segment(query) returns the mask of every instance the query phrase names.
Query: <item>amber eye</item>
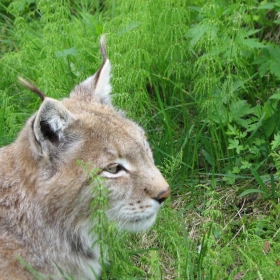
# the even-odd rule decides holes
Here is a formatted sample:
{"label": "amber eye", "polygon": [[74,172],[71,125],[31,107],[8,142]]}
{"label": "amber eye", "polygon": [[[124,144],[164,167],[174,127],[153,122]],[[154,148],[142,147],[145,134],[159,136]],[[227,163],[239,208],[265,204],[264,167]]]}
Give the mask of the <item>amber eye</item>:
{"label": "amber eye", "polygon": [[119,171],[124,170],[123,166],[119,164],[112,164],[108,166],[108,167],[103,170],[106,171],[112,174],[117,174]]}

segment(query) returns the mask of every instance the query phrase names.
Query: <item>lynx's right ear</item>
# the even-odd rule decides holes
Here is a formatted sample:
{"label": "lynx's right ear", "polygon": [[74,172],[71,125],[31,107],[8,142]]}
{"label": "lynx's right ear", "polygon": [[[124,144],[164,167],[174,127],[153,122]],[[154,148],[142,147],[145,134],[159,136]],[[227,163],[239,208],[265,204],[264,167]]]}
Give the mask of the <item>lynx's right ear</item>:
{"label": "lynx's right ear", "polygon": [[62,147],[68,140],[65,131],[68,126],[74,121],[74,117],[72,115],[65,107],[62,103],[56,100],[49,98],[45,98],[38,111],[35,117],[33,124],[33,131],[36,142],[40,145],[41,149],[41,153],[46,156],[49,156],[53,153],[58,153],[58,149]]}
{"label": "lynx's right ear", "polygon": [[100,41],[100,46],[103,62],[103,63],[97,72],[92,76],[88,78],[84,81],[75,87],[73,91],[71,92],[70,97],[97,102],[107,105],[111,105],[111,98],[110,93],[112,88],[110,84],[110,80],[111,64],[106,54],[106,46],[105,37],[106,36],[102,35]]}

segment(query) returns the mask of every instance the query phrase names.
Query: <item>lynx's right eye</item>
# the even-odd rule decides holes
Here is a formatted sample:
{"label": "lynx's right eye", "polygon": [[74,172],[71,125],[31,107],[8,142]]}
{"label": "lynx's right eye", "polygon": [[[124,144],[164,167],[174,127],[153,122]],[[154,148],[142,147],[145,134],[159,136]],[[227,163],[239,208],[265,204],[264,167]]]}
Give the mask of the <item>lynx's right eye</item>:
{"label": "lynx's right eye", "polygon": [[107,167],[103,168],[103,169],[100,175],[106,178],[116,178],[124,176],[127,176],[129,172],[130,169],[131,171],[131,167],[125,159],[121,159],[119,158],[113,163],[108,165]]}
{"label": "lynx's right eye", "polygon": [[126,170],[125,169],[122,165],[116,163],[116,164],[109,165],[108,167],[103,170],[106,171],[112,174],[116,174],[122,170]]}

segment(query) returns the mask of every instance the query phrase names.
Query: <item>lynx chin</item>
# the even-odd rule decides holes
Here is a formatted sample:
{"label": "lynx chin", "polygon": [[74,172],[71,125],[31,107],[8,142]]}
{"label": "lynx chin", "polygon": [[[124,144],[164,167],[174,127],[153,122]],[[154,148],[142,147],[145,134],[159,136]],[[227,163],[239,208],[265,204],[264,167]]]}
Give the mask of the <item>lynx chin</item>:
{"label": "lynx chin", "polygon": [[111,104],[110,63],[106,55],[105,39],[102,35],[100,42],[103,64],[95,74],[79,84],[72,91],[69,97],[59,101],[48,97],[35,86],[23,79],[20,80],[25,86],[41,97],[42,103],[38,111],[30,117],[14,143],[0,149],[0,280],[25,279],[34,279],[19,259],[23,260],[47,279],[64,279],[59,270],[78,279],[97,279],[101,272],[99,245],[92,246],[96,238],[90,231],[93,226],[90,205],[94,198],[91,191],[94,187],[81,167],[77,165],[77,159],[89,164],[94,169],[98,169],[104,185],[108,190],[108,209],[105,209],[109,220],[114,221],[120,228],[135,232],[144,231],[152,226],[162,203],[170,195],[170,188],[160,172],[154,164],[153,155],[145,137],[143,129],[116,110]]}

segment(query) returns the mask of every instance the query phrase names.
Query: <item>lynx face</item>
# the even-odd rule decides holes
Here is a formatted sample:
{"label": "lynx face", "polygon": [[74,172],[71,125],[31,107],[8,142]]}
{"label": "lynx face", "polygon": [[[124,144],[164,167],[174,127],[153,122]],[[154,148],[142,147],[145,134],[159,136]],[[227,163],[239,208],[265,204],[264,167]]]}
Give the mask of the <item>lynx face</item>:
{"label": "lynx face", "polygon": [[90,204],[93,199],[92,192],[94,185],[90,184],[87,176],[77,164],[77,159],[90,164],[91,168],[99,170],[99,176],[103,177],[102,184],[109,189],[109,205],[106,212],[109,219],[116,222],[119,228],[135,232],[146,230],[153,225],[162,202],[169,196],[170,188],[154,163],[152,153],[141,127],[113,108],[110,96],[110,63],[106,56],[104,39],[100,39],[103,64],[95,74],[74,88],[69,97],[59,101],[46,97],[39,89],[22,79],[25,85],[40,96],[43,101],[38,111],[30,118],[14,143],[0,150],[0,271],[4,271],[2,279],[32,279],[21,264],[17,261],[16,256],[20,257],[44,275],[55,275],[55,279],[59,279],[57,267],[79,279],[96,279],[91,270],[100,275],[99,247],[91,247],[96,238],[89,233],[93,225],[89,218],[91,213]]}

